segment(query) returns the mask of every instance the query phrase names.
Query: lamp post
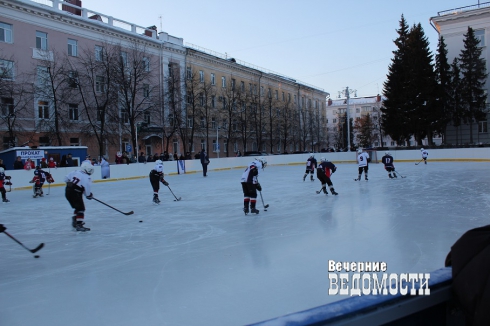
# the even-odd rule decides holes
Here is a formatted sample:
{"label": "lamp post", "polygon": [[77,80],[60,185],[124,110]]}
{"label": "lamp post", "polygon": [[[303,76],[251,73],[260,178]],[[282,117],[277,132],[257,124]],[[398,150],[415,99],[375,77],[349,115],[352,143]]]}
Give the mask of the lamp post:
{"label": "lamp post", "polygon": [[350,143],[351,145],[350,138],[350,120],[349,107],[350,93],[354,93],[357,91],[355,90],[349,90],[349,87],[346,87],[346,89],[338,93],[342,94],[346,96],[346,101],[347,107],[346,111],[347,125],[347,143],[348,141],[347,147],[347,151],[350,151],[351,149]]}
{"label": "lamp post", "polygon": [[220,151],[219,142],[219,136],[218,132],[219,130],[218,121],[216,124],[216,146],[217,158],[219,158]]}

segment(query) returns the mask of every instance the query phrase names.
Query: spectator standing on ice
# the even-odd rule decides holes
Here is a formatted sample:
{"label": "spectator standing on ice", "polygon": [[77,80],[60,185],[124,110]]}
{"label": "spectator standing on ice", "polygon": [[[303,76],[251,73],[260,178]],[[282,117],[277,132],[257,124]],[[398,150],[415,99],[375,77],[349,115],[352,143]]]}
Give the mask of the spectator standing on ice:
{"label": "spectator standing on ice", "polygon": [[206,149],[202,149],[200,156],[200,159],[203,170],[203,176],[206,177],[207,175],[207,167],[209,163],[210,163],[209,158],[205,150]]}

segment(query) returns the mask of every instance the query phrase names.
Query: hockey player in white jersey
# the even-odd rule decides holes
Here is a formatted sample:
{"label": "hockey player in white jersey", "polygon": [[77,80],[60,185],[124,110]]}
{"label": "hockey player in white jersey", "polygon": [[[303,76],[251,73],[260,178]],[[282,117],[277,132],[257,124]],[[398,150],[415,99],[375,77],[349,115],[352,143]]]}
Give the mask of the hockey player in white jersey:
{"label": "hockey player in white jersey", "polygon": [[362,180],[361,179],[362,172],[364,171],[365,175],[365,180],[368,181],[368,163],[370,160],[369,155],[360,148],[358,151],[357,159],[358,165],[358,178],[353,180],[358,181]]}
{"label": "hockey player in white jersey", "polygon": [[[241,180],[242,188],[244,196],[244,212],[246,216],[250,212],[255,214],[259,214],[259,210],[256,207],[257,190],[260,191],[262,190],[261,186],[258,181],[258,176],[260,168],[264,169],[267,164],[266,160],[262,158],[252,161],[242,174]],[[250,210],[248,209],[250,204]]]}
{"label": "hockey player in white jersey", "polygon": [[423,159],[425,164],[427,164],[428,151],[423,148],[421,148],[421,152],[422,158]]}
{"label": "hockey player in white jersey", "polygon": [[66,183],[65,196],[71,206],[74,210],[74,215],[72,218],[72,226],[78,231],[88,231],[91,229],[84,227],[84,216],[85,208],[83,198],[84,194],[88,200],[93,199],[93,195],[91,191],[91,184],[92,184],[90,175],[93,173],[94,169],[90,163],[82,163],[80,170],[76,170],[69,173],[64,180]]}
{"label": "hockey player in white jersey", "polygon": [[154,194],[153,197],[153,201],[156,205],[160,203],[159,197],[158,199],[158,194],[160,186],[160,182],[166,186],[170,184],[164,180],[164,172],[163,163],[160,159],[155,162],[155,167],[151,170],[149,176],[150,182],[152,186]]}

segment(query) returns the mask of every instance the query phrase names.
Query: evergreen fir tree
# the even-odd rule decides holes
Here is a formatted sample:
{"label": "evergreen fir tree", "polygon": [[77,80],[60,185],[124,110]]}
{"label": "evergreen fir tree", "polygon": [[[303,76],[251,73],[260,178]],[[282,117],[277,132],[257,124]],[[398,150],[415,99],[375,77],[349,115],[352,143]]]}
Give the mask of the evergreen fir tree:
{"label": "evergreen fir tree", "polygon": [[486,71],[486,60],[481,56],[482,50],[480,46],[480,40],[475,37],[474,30],[468,26],[468,30],[463,41],[464,47],[460,54],[460,65],[462,80],[462,99],[465,110],[465,122],[469,124],[470,130],[470,143],[473,144],[473,124],[486,118],[485,108],[487,96],[484,87],[485,82],[488,75]]}
{"label": "evergreen fir tree", "polygon": [[448,51],[443,37],[441,36],[438,43],[437,52],[435,58],[435,69],[437,85],[437,90],[436,92],[437,100],[434,104],[434,109],[433,111],[436,118],[434,122],[434,128],[436,132],[442,135],[442,143],[446,144],[446,129],[451,120],[450,104],[451,92],[451,68],[447,57]]}
{"label": "evergreen fir tree", "polygon": [[462,123],[464,115],[464,109],[462,103],[462,88],[461,73],[459,67],[459,59],[455,57],[451,65],[449,87],[449,96],[447,104],[448,108],[447,110],[449,114],[452,124],[456,127],[456,144],[459,145],[459,140],[458,136],[459,128]]}
{"label": "evergreen fir tree", "polygon": [[409,132],[414,135],[418,144],[422,146],[422,140],[427,136],[430,144],[432,144],[433,129],[434,129],[433,123],[437,120],[436,87],[436,78],[432,61],[432,54],[429,48],[429,43],[427,38],[420,23],[411,28],[408,39],[408,60],[406,61],[409,71],[404,92],[407,99],[407,114],[409,121]]}
{"label": "evergreen fir tree", "polygon": [[384,102],[384,108],[380,108],[383,114],[381,122],[382,128],[386,134],[390,135],[391,138],[399,143],[409,140],[411,135],[408,124],[407,107],[407,100],[405,92],[406,84],[409,76],[408,65],[408,33],[409,29],[403,14],[399,23],[398,36],[394,42],[398,49],[393,52],[394,56],[390,65],[387,79],[383,85],[383,93],[386,98]]}

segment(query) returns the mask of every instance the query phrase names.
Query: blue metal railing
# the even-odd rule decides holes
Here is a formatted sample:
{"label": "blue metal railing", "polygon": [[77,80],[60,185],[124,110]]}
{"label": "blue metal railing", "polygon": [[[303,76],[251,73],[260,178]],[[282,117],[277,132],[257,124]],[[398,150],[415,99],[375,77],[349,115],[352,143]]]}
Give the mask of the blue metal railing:
{"label": "blue metal railing", "polygon": [[438,12],[438,16],[442,16],[451,14],[455,14],[468,11],[479,9],[483,8],[490,7],[490,2],[483,2],[485,3],[480,3],[473,5],[446,10]]}

